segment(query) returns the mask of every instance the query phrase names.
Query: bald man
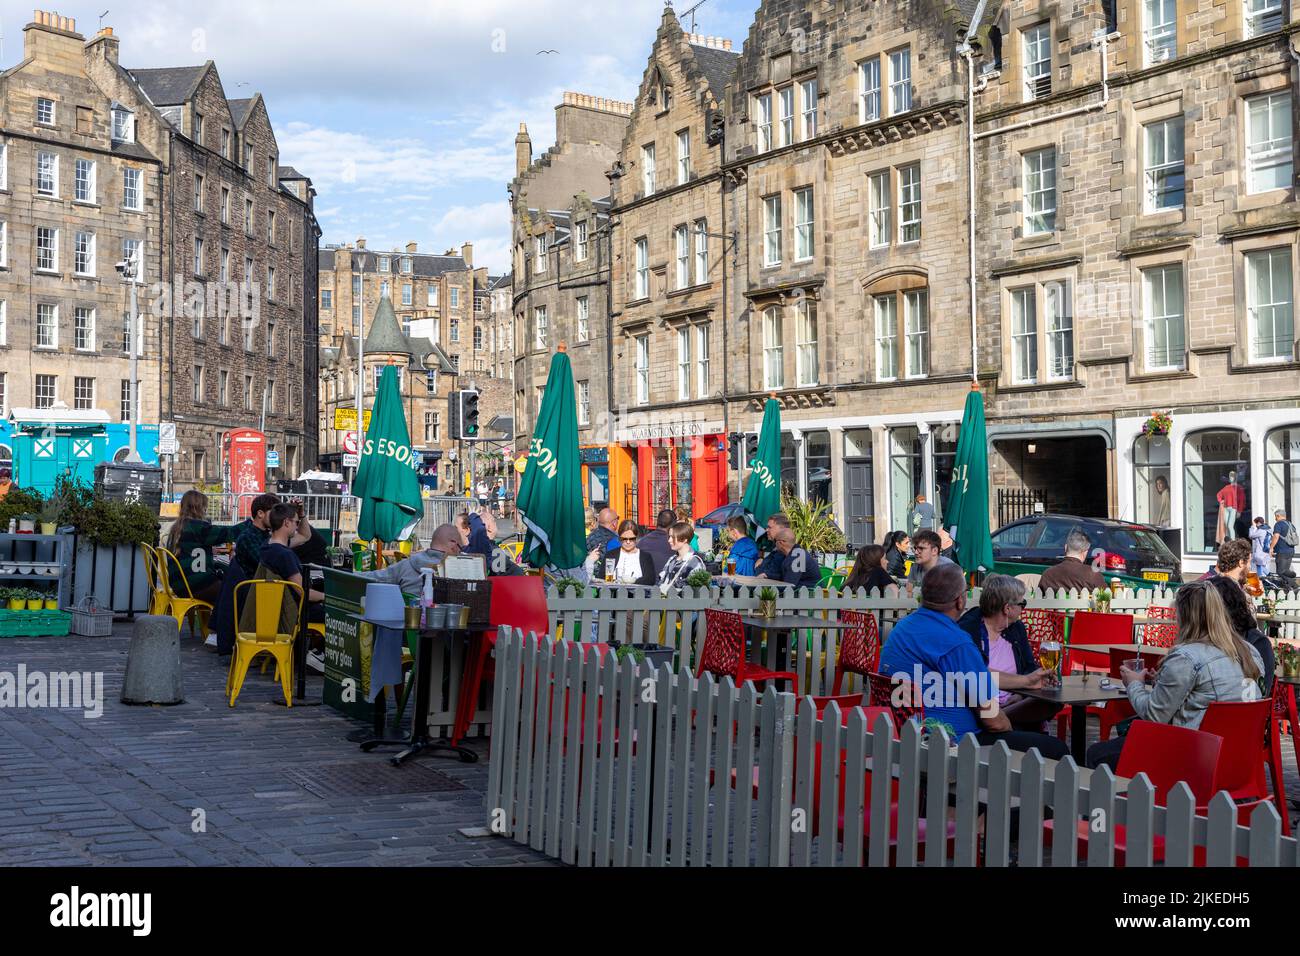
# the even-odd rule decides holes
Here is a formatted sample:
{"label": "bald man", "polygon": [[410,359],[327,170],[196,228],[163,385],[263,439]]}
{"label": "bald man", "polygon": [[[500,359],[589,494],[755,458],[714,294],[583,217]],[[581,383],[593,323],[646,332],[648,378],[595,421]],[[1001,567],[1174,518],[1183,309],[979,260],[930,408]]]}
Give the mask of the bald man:
{"label": "bald man", "polygon": [[619,522],[619,516],[614,509],[607,507],[598,512],[596,526],[586,540],[586,549],[588,553],[596,551],[603,555],[606,550],[618,547],[618,540],[617,529]]}
{"label": "bald man", "polygon": [[452,524],[443,524],[435,530],[427,549],[416,552],[408,558],[392,564],[381,570],[363,573],[359,576],[383,583],[396,584],[406,593],[417,593],[422,584],[422,574],[423,569],[440,567],[446,555],[459,555],[462,550],[462,538],[458,529]]}
{"label": "bald man", "polygon": [[998,691],[1042,687],[1049,678],[1048,672],[1041,669],[1025,675],[999,673],[996,681],[973,638],[956,623],[966,608],[966,585],[962,570],[954,564],[939,564],[927,571],[920,588],[920,607],[897,623],[882,651],[878,672],[892,677],[896,686],[905,681],[922,697],[927,717],[949,724],[958,739],[968,733],[975,734],[979,744],[991,744],[1002,739],[1012,751],[1036,749],[1047,759],[1063,759],[1069,749],[1055,737],[1040,733],[1013,730],[1009,719],[998,707]]}
{"label": "bald man", "polygon": [[767,571],[759,577],[769,577],[782,583],[799,587],[817,587],[820,583],[820,566],[811,553],[798,545],[796,535],[791,528],[777,526],[773,538],[776,550],[774,554],[780,556],[779,572],[776,576]]}

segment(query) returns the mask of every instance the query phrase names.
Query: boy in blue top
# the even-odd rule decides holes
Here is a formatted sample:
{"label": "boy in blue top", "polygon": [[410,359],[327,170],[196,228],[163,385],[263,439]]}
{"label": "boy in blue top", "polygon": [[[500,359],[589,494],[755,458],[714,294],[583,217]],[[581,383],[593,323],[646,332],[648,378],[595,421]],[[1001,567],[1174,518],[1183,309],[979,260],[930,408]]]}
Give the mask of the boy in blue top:
{"label": "boy in blue top", "polygon": [[939,565],[927,573],[921,585],[921,607],[896,625],[882,651],[879,672],[912,683],[924,706],[926,716],[950,725],[957,739],[971,732],[981,745],[1003,740],[1011,750],[1026,751],[1036,749],[1047,759],[1062,759],[1069,751],[1064,743],[1046,734],[1013,730],[1008,717],[997,708],[998,691],[1041,687],[1049,678],[1049,672],[1041,669],[1026,675],[1000,674],[996,683],[972,637],[955,623],[966,608],[965,582],[961,569],[955,565]]}
{"label": "boy in blue top", "polygon": [[733,535],[734,539],[729,551],[729,558],[735,562],[735,574],[742,576],[751,576],[755,574],[757,560],[759,555],[757,544],[750,536],[747,522],[744,516],[736,516],[729,520],[728,528]]}

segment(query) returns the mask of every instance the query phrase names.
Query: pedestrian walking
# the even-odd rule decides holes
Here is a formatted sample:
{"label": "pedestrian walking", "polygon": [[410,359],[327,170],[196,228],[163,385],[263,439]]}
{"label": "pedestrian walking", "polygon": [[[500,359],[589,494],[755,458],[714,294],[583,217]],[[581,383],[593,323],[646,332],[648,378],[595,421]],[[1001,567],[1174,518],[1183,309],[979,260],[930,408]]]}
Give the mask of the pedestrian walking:
{"label": "pedestrian walking", "polygon": [[1270,552],[1276,560],[1277,573],[1288,578],[1293,576],[1292,565],[1297,545],[1300,544],[1300,537],[1294,524],[1288,520],[1284,509],[1275,509],[1273,532],[1270,545]]}
{"label": "pedestrian walking", "polygon": [[1255,516],[1249,535],[1252,547],[1251,562],[1252,570],[1261,577],[1267,575],[1270,562],[1270,544],[1272,532],[1262,516]]}

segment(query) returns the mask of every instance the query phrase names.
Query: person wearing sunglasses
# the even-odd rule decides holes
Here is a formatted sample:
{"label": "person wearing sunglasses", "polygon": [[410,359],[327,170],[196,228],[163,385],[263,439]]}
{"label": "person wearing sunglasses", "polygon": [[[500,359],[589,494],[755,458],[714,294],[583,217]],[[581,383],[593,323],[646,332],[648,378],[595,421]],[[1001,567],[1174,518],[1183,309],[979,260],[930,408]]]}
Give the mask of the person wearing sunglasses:
{"label": "person wearing sunglasses", "polygon": [[978,606],[968,609],[957,621],[958,626],[970,634],[990,670],[998,675],[1000,707],[1016,730],[1042,731],[1044,722],[1054,718],[1061,708],[1051,703],[1014,694],[1014,689],[1029,683],[1037,685],[1039,676],[1047,673],[1040,668],[1028,639],[1027,629],[1022,619],[1022,612],[1027,605],[1025,584],[1012,576],[993,574],[984,579]]}
{"label": "person wearing sunglasses", "polygon": [[[615,582],[622,584],[653,585],[657,578],[653,557],[649,552],[638,548],[638,527],[633,520],[624,520],[617,526],[618,546],[617,552],[608,552],[607,559],[615,561]],[[603,573],[604,568],[597,568],[597,574]]]}

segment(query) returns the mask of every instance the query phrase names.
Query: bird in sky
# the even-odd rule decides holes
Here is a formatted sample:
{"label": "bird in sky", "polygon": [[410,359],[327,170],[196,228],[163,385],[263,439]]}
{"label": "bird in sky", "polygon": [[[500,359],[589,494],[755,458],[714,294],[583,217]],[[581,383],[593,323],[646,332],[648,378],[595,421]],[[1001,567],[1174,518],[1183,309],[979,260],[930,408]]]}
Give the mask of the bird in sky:
{"label": "bird in sky", "polygon": [[557,50],[549,49],[547,50],[539,50],[536,55],[549,54],[557,54],[558,52]]}

